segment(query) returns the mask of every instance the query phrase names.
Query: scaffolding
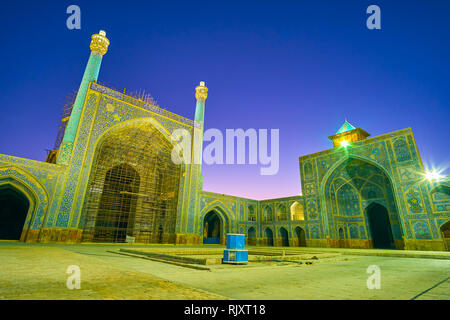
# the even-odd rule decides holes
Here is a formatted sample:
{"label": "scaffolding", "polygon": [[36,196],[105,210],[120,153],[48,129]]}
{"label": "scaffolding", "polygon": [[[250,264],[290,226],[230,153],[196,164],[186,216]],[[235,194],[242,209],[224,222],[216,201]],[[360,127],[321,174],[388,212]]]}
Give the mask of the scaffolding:
{"label": "scaffolding", "polygon": [[70,117],[70,116],[77,93],[76,90],[66,97],[66,101],[64,105],[56,139],[53,149],[48,150],[47,156],[45,162],[52,163],[56,163],[57,159],[58,152],[64,136],[66,126]]}
{"label": "scaffolding", "polygon": [[76,90],[66,97],[66,101],[63,108],[60,124],[58,130],[57,137],[53,148],[54,150],[58,150],[61,144],[62,140],[64,136],[66,126],[70,117],[76,97],[77,93],[77,90]]}
{"label": "scaffolding", "polygon": [[[78,90],[75,90],[70,94],[66,97],[64,105],[56,139],[53,149],[48,150],[47,156],[45,161],[49,163],[56,163],[59,149],[63,139],[65,132],[66,127],[68,123],[73,107],[77,94]],[[126,93],[126,89],[124,89],[123,94],[127,101],[133,104],[141,106],[148,109],[148,106],[152,106],[154,107],[161,108],[157,103],[157,102],[151,95],[151,94],[142,89],[138,91],[130,92]],[[119,91],[116,89],[112,89],[113,87],[109,83],[104,83],[99,85],[109,88],[115,91]]]}
{"label": "scaffolding", "polygon": [[146,243],[175,243],[175,229],[178,198],[178,193],[183,167],[173,163],[171,159],[172,145],[153,125],[143,123],[120,129],[108,135],[98,147],[96,153],[90,176],[85,206],[83,212],[83,236],[82,241],[95,242],[125,242],[132,238],[135,242]]}

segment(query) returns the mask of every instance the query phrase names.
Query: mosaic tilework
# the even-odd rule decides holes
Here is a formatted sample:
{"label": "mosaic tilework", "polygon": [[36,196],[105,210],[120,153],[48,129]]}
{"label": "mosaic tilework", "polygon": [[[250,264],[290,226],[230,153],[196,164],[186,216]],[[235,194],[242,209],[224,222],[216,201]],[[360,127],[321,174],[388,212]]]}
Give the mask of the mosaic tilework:
{"label": "mosaic tilework", "polygon": [[[57,181],[64,169],[64,167],[55,164],[51,164],[43,162],[5,155],[0,155],[0,166],[3,170],[3,173],[7,172],[9,173],[0,178],[0,183],[2,183],[2,179],[8,179],[10,173],[20,184],[28,187],[34,193],[38,194],[38,190],[42,189],[41,195],[45,194],[46,202],[49,203],[54,197]],[[34,221],[32,223],[32,228],[38,229],[42,225],[43,221],[47,220],[47,224],[51,217],[46,216],[48,205],[46,205],[45,210],[41,207],[39,212],[33,212]],[[5,169],[9,167],[9,171]]]}
{"label": "mosaic tilework", "polygon": [[426,222],[415,222],[413,225],[414,232],[416,240],[417,239],[432,239],[428,223]]}
{"label": "mosaic tilework", "polygon": [[105,94],[112,97],[148,110],[154,113],[159,114],[172,119],[186,124],[190,126],[194,126],[200,128],[201,124],[192,120],[185,118],[161,108],[144,102],[144,101],[133,98],[130,96],[120,93],[116,91],[100,85],[95,83],[91,83],[91,89]]}
{"label": "mosaic tilework", "polygon": [[99,97],[96,93],[88,92],[87,95],[87,101],[83,112],[75,142],[72,156],[68,167],[66,179],[62,196],[59,207],[57,220],[55,226],[61,228],[70,226],[69,222],[71,211],[73,208],[73,204],[75,193],[77,186],[80,181],[80,171],[83,165],[83,163],[87,141],[89,137],[89,129],[92,123],[93,115],[94,115],[96,102]]}
{"label": "mosaic tilework", "polygon": [[406,195],[406,200],[409,206],[408,207],[408,211],[411,213],[423,213],[424,211],[423,207],[422,206],[422,198],[420,193],[418,189],[416,188],[411,188],[406,192],[405,197]]}
{"label": "mosaic tilework", "polygon": [[358,229],[358,225],[354,224],[350,224],[349,227],[350,238],[353,239],[357,239],[359,238]]}
{"label": "mosaic tilework", "polygon": [[411,159],[411,156],[409,150],[408,145],[405,139],[403,137],[395,140],[394,141],[393,145],[395,152],[397,161],[399,162],[406,161]]}
{"label": "mosaic tilework", "polygon": [[42,227],[49,200],[48,194],[44,187],[40,184],[36,177],[20,168],[11,166],[6,166],[4,167],[0,167],[0,184],[6,184],[17,185],[24,188],[24,191],[29,193],[32,203],[30,204],[34,208],[34,212],[28,215],[25,222],[25,226],[30,226],[29,229],[39,229]]}
{"label": "mosaic tilework", "polygon": [[310,237],[312,239],[318,239],[320,238],[320,234],[319,227],[316,225],[312,225],[309,227]]}
{"label": "mosaic tilework", "polygon": [[[152,117],[167,131],[169,135],[176,129],[181,128],[191,131],[192,128],[183,123],[176,122],[161,115],[152,113],[148,110],[131,105],[104,95],[99,96],[95,91],[89,91],[88,97],[80,125],[79,133],[77,137],[73,159],[71,169],[72,174],[68,178],[66,184],[57,225],[62,226],[68,225],[69,216],[72,214],[70,225],[73,228],[78,228],[84,201],[84,195],[88,182],[89,171],[95,152],[95,147],[103,134],[111,128],[130,120]],[[69,208],[73,209],[69,214]],[[79,179],[80,175],[84,179]]]}
{"label": "mosaic tilework", "polygon": [[307,215],[310,220],[314,220],[318,219],[318,215],[317,200],[313,199],[306,199]]}
{"label": "mosaic tilework", "polygon": [[[423,179],[423,167],[418,155],[411,129],[405,129],[353,143],[348,148],[338,147],[301,157],[298,162],[302,171],[301,183],[307,207],[315,195],[311,194],[310,187],[313,183],[317,185],[321,204],[318,208],[319,212],[324,211],[325,215],[319,216],[326,235],[334,238],[338,238],[338,230],[333,221],[342,221],[336,215],[348,216],[354,214],[358,215],[358,201],[363,211],[372,202],[379,203],[388,209],[390,217],[392,230],[395,240],[408,239],[417,239],[416,232],[420,235],[420,239],[440,239],[438,227],[431,223],[441,210],[447,213],[450,203],[445,197],[441,195],[434,196],[428,193],[431,189]],[[341,170],[340,165],[348,159],[358,159],[367,163]],[[422,219],[424,224],[429,220],[428,227],[429,233],[420,223],[414,231],[415,224],[409,219]],[[361,226],[365,230],[364,234],[359,227],[360,239],[367,236],[368,231],[367,226]],[[368,220],[364,211],[362,216],[363,222]],[[391,185],[388,189],[378,188],[384,185]],[[371,185],[366,181],[370,176]],[[445,199],[440,204],[440,196]],[[318,174],[312,169],[316,166]],[[352,233],[357,234],[352,226]],[[331,185],[326,183],[333,181]]]}
{"label": "mosaic tilework", "polygon": [[[378,203],[388,209],[394,240],[440,240],[439,228],[450,219],[450,199],[447,193],[440,191],[433,191],[435,187],[422,180],[421,174],[423,170],[411,130],[405,129],[353,143],[349,148],[338,147],[301,157],[299,163],[303,195],[259,201],[202,191],[201,167],[197,165],[187,165],[180,183],[176,227],[176,232],[202,237],[203,217],[211,210],[218,212],[223,220],[227,232],[255,233],[255,237],[264,238],[265,230],[271,230],[274,241],[286,233],[292,238],[300,227],[305,230],[306,240],[338,239],[341,228],[345,239],[358,241],[371,239],[366,209],[373,203]],[[0,155],[0,169],[12,164],[24,170],[29,175],[16,173],[14,178],[33,189],[39,185],[46,195],[45,206],[36,209],[32,228],[40,228],[45,221],[46,227],[79,228],[85,201],[91,166],[95,158],[97,145],[113,130],[122,126],[132,125],[138,121],[152,121],[169,137],[175,129],[183,128],[192,133],[197,141],[201,141],[203,132],[202,124],[183,117],[92,82],[87,93],[70,163],[64,166]],[[305,214],[305,220],[293,221],[290,209],[294,202],[300,203]],[[324,242],[313,242],[318,245]]]}

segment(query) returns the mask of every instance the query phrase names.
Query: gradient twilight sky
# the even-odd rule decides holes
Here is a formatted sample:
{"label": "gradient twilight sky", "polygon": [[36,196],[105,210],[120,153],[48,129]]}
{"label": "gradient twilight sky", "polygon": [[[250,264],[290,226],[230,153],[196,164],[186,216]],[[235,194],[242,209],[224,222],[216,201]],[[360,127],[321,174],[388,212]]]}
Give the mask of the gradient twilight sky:
{"label": "gradient twilight sky", "polygon": [[[194,88],[203,79],[210,90],[206,105],[205,128],[218,128],[224,132],[226,128],[278,128],[280,132],[280,170],[276,176],[261,176],[256,165],[216,165],[203,167],[204,190],[258,199],[295,195],[301,192],[297,157],[331,148],[328,137],[337,131],[345,119],[375,136],[408,127],[412,128],[424,164],[449,166],[450,72],[450,1],[379,1],[334,0],[282,1],[213,0],[205,1],[10,1],[2,3],[0,16],[2,49],[0,53],[0,153],[43,161],[54,143],[65,97],[79,86],[89,54],[90,35],[104,29],[111,44],[102,64],[98,81],[117,89],[131,91],[143,89],[151,93],[161,106],[188,118],[193,118],[195,110]],[[71,3],[81,7],[81,30],[67,30],[66,25],[66,9]],[[367,30],[366,25],[366,7],[376,3],[381,9],[381,30]]]}

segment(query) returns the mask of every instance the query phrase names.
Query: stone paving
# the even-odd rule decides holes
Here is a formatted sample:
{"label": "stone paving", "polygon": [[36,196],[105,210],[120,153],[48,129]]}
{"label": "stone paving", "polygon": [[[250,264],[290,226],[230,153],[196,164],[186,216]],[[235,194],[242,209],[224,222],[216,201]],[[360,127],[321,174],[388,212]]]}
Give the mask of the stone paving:
{"label": "stone paving", "polygon": [[[113,251],[126,246],[112,245],[36,245],[5,243],[0,243],[0,298],[5,299],[227,299],[416,299],[450,300],[450,261],[443,259],[433,259],[346,255],[341,260],[318,261],[310,265],[293,263],[277,262],[251,263],[245,266],[223,265],[213,266],[212,271],[195,270],[159,262],[118,255],[107,251]],[[79,263],[82,271],[82,290],[67,290],[65,282],[68,276],[65,271],[68,265]],[[366,284],[369,275],[366,271],[369,265],[377,265],[381,271],[381,288],[369,290]]]}
{"label": "stone paving", "polygon": [[343,254],[353,255],[372,256],[397,257],[412,258],[422,258],[439,259],[450,260],[450,251],[429,251],[407,250],[378,249],[365,249],[343,248],[328,248],[290,247],[280,247],[279,250],[283,249],[287,251],[292,250],[296,250],[301,249],[307,252],[309,251],[322,252],[337,252]]}
{"label": "stone paving", "polygon": [[[153,299],[163,300],[174,299],[222,299],[224,298],[212,293],[207,293],[152,276],[150,274],[128,270],[117,265],[102,261],[94,256],[79,254],[59,248],[52,247],[2,246],[0,250],[0,299],[81,299],[85,300],[92,299]],[[69,265],[78,265],[81,271],[81,289],[68,289],[66,283],[69,276],[66,272]]]}

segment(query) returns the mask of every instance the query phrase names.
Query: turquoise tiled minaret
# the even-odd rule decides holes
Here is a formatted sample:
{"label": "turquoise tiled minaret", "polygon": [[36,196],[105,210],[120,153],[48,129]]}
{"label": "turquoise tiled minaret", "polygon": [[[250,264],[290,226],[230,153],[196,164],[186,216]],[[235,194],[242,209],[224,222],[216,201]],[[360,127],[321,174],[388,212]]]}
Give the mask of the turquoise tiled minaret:
{"label": "turquoise tiled minaret", "polygon": [[197,101],[196,105],[195,120],[200,121],[203,125],[204,121],[205,103],[207,96],[208,92],[208,88],[205,86],[205,82],[201,81],[199,86],[196,87],[196,94],[195,96]]}
{"label": "turquoise tiled minaret", "polygon": [[82,109],[89,84],[92,81],[97,81],[103,55],[106,54],[110,42],[106,37],[106,33],[102,30],[97,34],[92,35],[92,40],[90,45],[91,53],[73,106],[70,117],[67,124],[62,142],[59,151],[57,161],[58,164],[67,164],[69,163],[78,126],[82,111]]}
{"label": "turquoise tiled minaret", "polygon": [[[203,138],[204,123],[205,103],[208,93],[208,89],[205,85],[205,82],[201,81],[199,86],[195,88],[196,91],[195,95],[197,102],[196,101],[195,121],[200,122],[200,129],[198,133],[194,133],[194,150],[193,154],[194,164],[200,164],[201,166],[202,160]],[[200,169],[200,175],[201,173],[201,167]]]}

